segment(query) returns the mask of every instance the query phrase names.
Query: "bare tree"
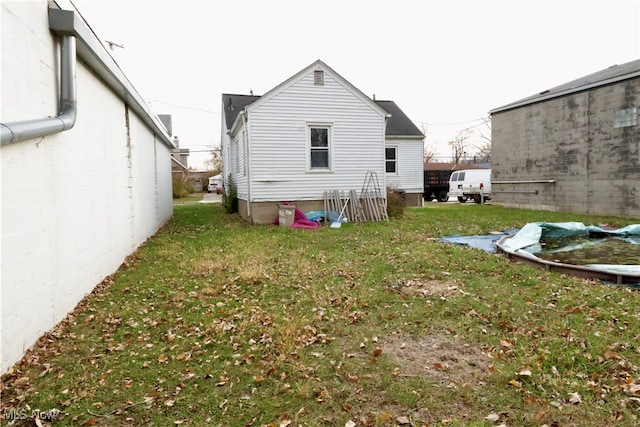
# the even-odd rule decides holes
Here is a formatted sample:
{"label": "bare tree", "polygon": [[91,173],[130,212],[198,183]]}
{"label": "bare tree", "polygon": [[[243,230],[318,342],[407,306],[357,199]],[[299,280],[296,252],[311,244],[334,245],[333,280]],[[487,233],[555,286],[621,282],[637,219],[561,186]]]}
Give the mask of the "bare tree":
{"label": "bare tree", "polygon": [[423,156],[423,163],[431,163],[437,155],[437,151],[435,147],[426,139],[427,132],[427,128],[425,124],[422,124],[421,127],[422,132],[425,136]]}
{"label": "bare tree", "polygon": [[483,121],[481,125],[479,126],[478,130],[478,134],[480,138],[487,142],[490,146],[491,144],[491,118],[492,117],[488,116],[482,119]]}
{"label": "bare tree", "polygon": [[205,161],[204,163],[208,170],[216,173],[220,173],[223,167],[221,158],[220,153],[220,148],[214,149],[212,151],[211,158]]}
{"label": "bare tree", "polygon": [[466,156],[467,150],[467,139],[471,136],[471,132],[467,129],[461,130],[454,139],[448,142],[448,144],[452,150],[452,155],[454,163],[460,163],[461,159]]}
{"label": "bare tree", "polygon": [[482,162],[491,162],[491,120],[490,116],[486,116],[488,117],[483,118],[483,123],[478,127],[477,133],[482,140],[483,140],[483,144],[479,146],[474,146],[477,150],[476,159]]}
{"label": "bare tree", "polygon": [[423,163],[431,163],[436,158],[437,154],[437,152],[435,148],[429,143],[425,141],[424,148],[424,152]]}
{"label": "bare tree", "polygon": [[476,155],[475,156],[477,161],[482,162],[490,162],[491,160],[491,143],[489,142],[485,142],[482,146],[478,147],[476,147],[478,151]]}

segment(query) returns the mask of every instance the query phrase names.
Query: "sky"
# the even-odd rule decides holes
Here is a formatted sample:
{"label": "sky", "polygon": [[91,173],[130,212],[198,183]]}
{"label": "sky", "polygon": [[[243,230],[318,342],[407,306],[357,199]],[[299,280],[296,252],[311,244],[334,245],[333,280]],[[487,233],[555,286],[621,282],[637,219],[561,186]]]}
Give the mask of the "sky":
{"label": "sky", "polygon": [[514,0],[509,1],[361,0],[321,1],[219,0],[71,0],[100,39],[116,43],[110,52],[130,81],[156,114],[172,114],[173,134],[179,137],[181,148],[190,148],[189,166],[203,171],[211,149],[220,145],[221,101],[222,93],[263,95],[319,58],[364,93],[379,100],[393,100],[426,135],[426,148],[445,162],[451,155],[450,141],[467,128],[471,134],[467,142],[471,149],[485,144],[478,131],[488,132],[483,122],[491,110],[608,67],[640,59],[640,1]]}

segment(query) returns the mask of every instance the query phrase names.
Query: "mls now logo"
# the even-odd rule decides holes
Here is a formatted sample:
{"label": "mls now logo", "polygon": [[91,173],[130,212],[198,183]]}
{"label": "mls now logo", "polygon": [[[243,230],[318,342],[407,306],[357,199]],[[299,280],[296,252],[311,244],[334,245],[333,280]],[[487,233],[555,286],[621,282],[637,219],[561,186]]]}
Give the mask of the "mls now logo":
{"label": "mls now logo", "polygon": [[45,421],[53,421],[60,415],[60,411],[57,409],[53,409],[46,411],[41,411],[38,409],[31,411],[31,415],[27,410],[23,408],[10,408],[3,410],[3,415],[4,419],[9,420],[24,420],[29,418],[34,419],[39,419]]}
{"label": "mls now logo", "polygon": [[3,411],[3,415],[4,419],[9,420],[23,420],[27,419],[29,414],[28,413],[26,409],[22,408],[23,409],[17,408],[12,408],[6,409],[6,407]]}

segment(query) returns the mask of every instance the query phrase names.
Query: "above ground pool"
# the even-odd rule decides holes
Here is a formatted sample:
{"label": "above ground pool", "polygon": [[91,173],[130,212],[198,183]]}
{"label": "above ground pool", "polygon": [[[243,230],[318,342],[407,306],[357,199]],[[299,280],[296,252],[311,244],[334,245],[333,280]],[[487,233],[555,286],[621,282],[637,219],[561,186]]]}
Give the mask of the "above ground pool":
{"label": "above ground pool", "polygon": [[501,237],[496,244],[498,250],[519,261],[550,270],[555,270],[587,278],[596,278],[617,283],[627,283],[640,284],[640,224],[634,224],[618,229],[611,229],[595,226],[586,226],[578,222],[555,223],[536,222],[527,224],[515,234]]}

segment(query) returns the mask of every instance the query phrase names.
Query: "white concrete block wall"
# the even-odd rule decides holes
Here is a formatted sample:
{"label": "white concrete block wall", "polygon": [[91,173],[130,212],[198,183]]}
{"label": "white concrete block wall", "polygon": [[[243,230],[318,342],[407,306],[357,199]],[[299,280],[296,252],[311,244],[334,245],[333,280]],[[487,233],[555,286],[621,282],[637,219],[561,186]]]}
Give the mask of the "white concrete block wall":
{"label": "white concrete block wall", "polygon": [[[0,344],[1,359],[0,372],[4,372],[14,363],[47,331],[66,316],[80,300],[107,276],[115,272],[125,258],[172,216],[170,149],[133,111],[129,109],[129,133],[125,122],[125,103],[81,62],[77,62],[78,115],[75,126],[66,132],[8,145],[0,150],[1,201],[0,206],[1,237]],[[49,30],[47,0],[35,2],[1,2],[2,36],[2,92],[0,119],[2,123],[51,116],[57,114],[56,38]]]}

